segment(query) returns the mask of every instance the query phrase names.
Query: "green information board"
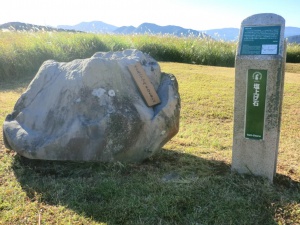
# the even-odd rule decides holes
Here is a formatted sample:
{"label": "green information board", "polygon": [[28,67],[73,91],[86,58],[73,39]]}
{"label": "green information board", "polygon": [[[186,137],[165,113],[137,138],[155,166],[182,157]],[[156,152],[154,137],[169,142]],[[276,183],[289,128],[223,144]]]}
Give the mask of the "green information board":
{"label": "green information board", "polygon": [[279,54],[279,47],[280,33],[281,27],[279,26],[256,26],[252,27],[244,27],[240,54],[243,55],[275,55]]}
{"label": "green information board", "polygon": [[245,130],[245,138],[254,139],[258,140],[263,139],[264,129],[264,125],[265,117],[264,119],[265,111],[266,92],[267,82],[267,70],[262,70],[250,69],[248,70],[247,85],[247,98],[246,107]]}

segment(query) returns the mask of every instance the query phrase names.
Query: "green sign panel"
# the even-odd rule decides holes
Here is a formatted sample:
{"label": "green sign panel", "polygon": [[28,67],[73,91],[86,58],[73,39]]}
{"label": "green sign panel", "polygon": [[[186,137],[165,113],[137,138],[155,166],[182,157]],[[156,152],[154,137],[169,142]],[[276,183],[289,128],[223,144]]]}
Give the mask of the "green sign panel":
{"label": "green sign panel", "polygon": [[247,98],[246,107],[245,130],[245,137],[251,139],[256,139],[258,140],[263,139],[264,129],[264,125],[265,117],[264,119],[265,111],[266,92],[267,82],[267,70],[261,70],[251,69],[248,70],[247,85]]}
{"label": "green sign panel", "polygon": [[240,54],[243,55],[275,55],[279,54],[279,49],[280,31],[281,27],[279,26],[263,26],[261,27],[256,26],[252,27],[244,27]]}

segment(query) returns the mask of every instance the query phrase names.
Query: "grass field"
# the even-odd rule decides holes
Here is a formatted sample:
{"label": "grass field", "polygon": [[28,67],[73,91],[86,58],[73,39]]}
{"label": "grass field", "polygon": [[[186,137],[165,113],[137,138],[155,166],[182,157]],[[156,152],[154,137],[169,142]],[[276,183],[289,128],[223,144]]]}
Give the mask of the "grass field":
{"label": "grass field", "polygon": [[[74,59],[91,57],[96,51],[119,51],[131,48],[137,49],[149,54],[157,60],[162,61],[181,62],[194,64],[198,64],[220,66],[234,66],[234,60],[236,45],[235,43],[192,37],[181,38],[170,35],[116,35],[104,34],[51,32],[0,32],[0,80],[20,79],[18,78],[37,72],[41,63],[47,59],[53,59],[59,61],[70,61]],[[300,52],[300,48],[295,48],[296,55]]]}
{"label": "grass field", "polygon": [[[137,49],[149,54],[157,60],[162,61],[187,63],[191,64],[217,66],[234,67],[235,55],[237,44],[236,42],[217,41],[209,38],[205,39],[192,36],[188,37],[177,37],[170,35],[151,35],[147,34],[143,35],[119,35],[103,34],[52,32],[0,32],[0,81],[16,79],[36,73],[42,62],[48,59],[60,61],[70,61],[74,59],[91,57],[96,51],[119,51],[130,48]],[[300,44],[288,44],[287,49],[287,62],[292,63],[300,63]]]}
{"label": "grass field", "polygon": [[[154,157],[140,164],[102,163],[84,163],[62,162],[27,160],[4,148],[2,134],[0,139],[0,224],[146,224],[248,224],[266,225],[271,224],[300,224],[300,104],[300,69],[297,64],[288,64],[286,72],[281,134],[277,173],[273,184],[262,178],[246,175],[234,174],[230,172],[232,140],[233,120],[234,68],[231,68],[160,62],[162,71],[174,74],[178,80],[182,103],[182,107],[179,133]],[[29,77],[22,80],[10,81],[0,84],[0,125],[4,120],[6,115],[11,112],[16,101],[29,83]]]}

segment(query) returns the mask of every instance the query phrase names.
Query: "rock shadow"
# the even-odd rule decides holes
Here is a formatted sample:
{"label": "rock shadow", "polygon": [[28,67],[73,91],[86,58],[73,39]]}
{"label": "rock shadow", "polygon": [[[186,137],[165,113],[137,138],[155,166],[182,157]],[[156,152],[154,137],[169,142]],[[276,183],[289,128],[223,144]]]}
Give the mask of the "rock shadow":
{"label": "rock shadow", "polygon": [[[275,185],[271,185],[264,179],[252,176],[231,174],[230,165],[219,161],[203,159],[192,155],[176,151],[164,149],[152,158],[139,164],[68,162],[32,160],[16,155],[13,162],[13,168],[15,175],[30,200],[36,201],[37,197],[44,204],[57,206],[62,205],[72,210],[81,216],[94,221],[110,224],[194,224],[203,221],[208,225],[231,220],[234,225],[245,221],[255,224],[274,224],[273,216],[276,209],[272,206],[287,189],[299,192],[300,186],[299,182],[289,180],[280,174],[275,180]],[[290,200],[299,203],[299,194],[294,194]]]}

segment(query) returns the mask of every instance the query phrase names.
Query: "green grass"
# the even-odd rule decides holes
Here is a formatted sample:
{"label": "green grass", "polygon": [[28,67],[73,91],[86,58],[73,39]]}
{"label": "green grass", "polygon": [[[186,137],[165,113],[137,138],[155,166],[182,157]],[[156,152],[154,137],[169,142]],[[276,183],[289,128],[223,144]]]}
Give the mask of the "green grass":
{"label": "green grass", "polygon": [[286,66],[285,70],[287,71],[285,72],[295,73],[299,73],[300,69],[300,63],[287,63]]}
{"label": "green grass", "polygon": [[[0,32],[0,81],[16,79],[25,76],[33,76],[37,71],[42,62],[49,59],[53,59],[59,61],[70,61],[74,59],[91,57],[96,51],[117,51],[130,48],[138,49],[149,54],[157,60],[161,61],[178,62],[201,65],[205,65],[229,67],[233,67],[235,58],[236,47],[237,43],[233,42],[216,41],[211,39],[203,39],[196,37],[177,37],[169,35],[160,36],[154,35],[113,35],[107,34],[73,33],[39,32],[35,33],[27,32]],[[287,62],[296,63],[300,63],[300,45],[294,44],[288,45],[287,52]]]}
{"label": "green grass", "polygon": [[[0,224],[152,224],[265,224],[300,224],[300,156],[299,152],[300,140],[299,132],[300,128],[300,70],[286,74],[280,145],[277,172],[273,185],[264,179],[247,175],[232,174],[230,170],[232,141],[233,117],[234,68],[204,66],[176,63],[160,63],[162,71],[174,74],[178,79],[182,103],[182,107],[179,133],[154,157],[140,164],[102,163],[85,163],[42,161],[25,159],[4,148],[2,134],[0,139]],[[15,102],[29,83],[29,79],[0,83],[0,123],[2,124],[6,115],[12,111]]]}

